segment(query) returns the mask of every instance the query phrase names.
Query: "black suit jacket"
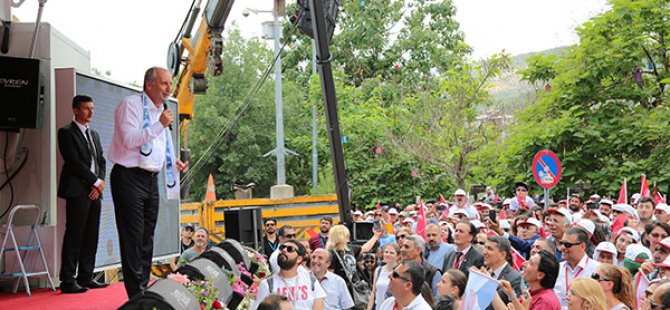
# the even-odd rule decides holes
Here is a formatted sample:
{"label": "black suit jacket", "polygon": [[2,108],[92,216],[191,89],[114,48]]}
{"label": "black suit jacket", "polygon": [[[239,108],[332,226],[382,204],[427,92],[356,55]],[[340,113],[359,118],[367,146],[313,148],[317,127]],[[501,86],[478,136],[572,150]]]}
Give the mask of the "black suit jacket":
{"label": "black suit jacket", "polygon": [[[465,273],[466,277],[469,273],[468,269],[472,266],[479,268],[484,264],[484,258],[482,254],[477,251],[473,246],[468,251],[461,263],[458,269]],[[443,271],[445,272],[453,267],[454,263],[456,263],[456,251],[448,254],[445,258],[443,266]]]}
{"label": "black suit jacket", "polygon": [[[515,292],[516,296],[521,296],[522,292],[521,285],[521,274],[516,270],[508,263],[505,267],[501,272],[497,280],[506,280],[511,283],[511,285]],[[497,292],[505,304],[509,303],[511,301],[510,299],[501,287],[498,287]],[[490,305],[487,309],[493,309]]]}
{"label": "black suit jacket", "polygon": [[64,161],[64,163],[59,182],[58,196],[65,199],[86,196],[90,193],[91,188],[98,178],[104,181],[106,168],[105,169],[106,162],[103,156],[103,151],[99,136],[97,132],[89,128],[89,133],[96,149],[96,162],[98,174],[94,174],[90,169],[91,155],[87,141],[85,136],[74,122],[72,122],[58,130],[58,141],[59,149]]}

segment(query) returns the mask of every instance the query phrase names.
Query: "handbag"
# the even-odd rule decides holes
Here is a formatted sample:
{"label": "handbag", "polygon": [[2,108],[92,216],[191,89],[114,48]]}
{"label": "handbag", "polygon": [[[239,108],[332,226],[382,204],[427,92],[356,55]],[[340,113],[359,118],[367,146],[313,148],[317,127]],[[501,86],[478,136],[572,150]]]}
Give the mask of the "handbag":
{"label": "handbag", "polygon": [[[350,290],[354,304],[354,309],[366,309],[371,291],[369,284],[357,274],[356,261],[352,255],[348,254],[344,254],[345,258],[344,260],[335,249],[333,252],[335,253],[344,271],[347,278],[347,285],[350,286]],[[353,265],[351,264],[353,259]]]}

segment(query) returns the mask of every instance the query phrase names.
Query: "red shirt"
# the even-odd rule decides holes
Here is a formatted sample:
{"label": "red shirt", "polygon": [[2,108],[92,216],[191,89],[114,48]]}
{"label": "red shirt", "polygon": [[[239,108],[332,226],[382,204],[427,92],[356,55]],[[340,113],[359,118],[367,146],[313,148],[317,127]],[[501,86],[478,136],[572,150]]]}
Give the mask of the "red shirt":
{"label": "red shirt", "polygon": [[561,310],[561,304],[559,300],[555,294],[553,289],[540,288],[541,289],[530,292],[531,296],[531,300],[530,309],[555,310]]}

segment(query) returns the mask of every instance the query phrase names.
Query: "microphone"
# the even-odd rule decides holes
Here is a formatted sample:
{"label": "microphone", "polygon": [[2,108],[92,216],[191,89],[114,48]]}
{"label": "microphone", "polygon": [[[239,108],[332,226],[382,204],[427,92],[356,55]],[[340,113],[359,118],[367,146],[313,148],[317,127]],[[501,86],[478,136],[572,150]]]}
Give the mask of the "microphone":
{"label": "microphone", "polygon": [[[162,100],[164,108],[164,110],[167,110],[168,108],[168,104],[167,106],[168,99],[166,98]],[[170,132],[171,130],[172,132],[173,127],[171,122],[168,127],[169,127]]]}

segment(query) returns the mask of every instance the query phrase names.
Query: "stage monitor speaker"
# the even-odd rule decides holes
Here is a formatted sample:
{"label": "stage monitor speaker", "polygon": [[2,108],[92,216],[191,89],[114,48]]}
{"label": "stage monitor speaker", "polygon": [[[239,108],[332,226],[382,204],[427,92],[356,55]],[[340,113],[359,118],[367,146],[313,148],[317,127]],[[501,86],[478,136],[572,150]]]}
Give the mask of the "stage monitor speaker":
{"label": "stage monitor speaker", "polygon": [[41,128],[42,124],[42,118],[45,99],[46,63],[38,59],[17,58],[0,56],[0,130],[17,130],[20,128]]}
{"label": "stage monitor speaker", "polygon": [[225,230],[226,239],[234,239],[245,245],[257,250],[262,243],[262,218],[261,209],[256,207],[257,208],[245,208],[225,210],[224,212]]}
{"label": "stage monitor speaker", "polygon": [[229,282],[227,274],[213,262],[208,259],[198,258],[179,268],[176,272],[188,276],[189,279],[194,280],[204,280],[211,281],[216,289],[219,291],[219,300],[227,304],[232,299],[233,290]]}
{"label": "stage monitor speaker", "polygon": [[119,310],[150,310],[154,309],[169,310],[200,310],[201,308],[197,299],[184,285],[169,279],[159,279],[151,285],[148,289],[137,295],[120,307]]}
{"label": "stage monitor speaker", "polygon": [[227,238],[227,239],[217,245],[219,247],[225,250],[234,260],[236,264],[243,264],[248,271],[251,267],[251,261],[249,257],[248,253],[244,246],[236,240]]}
{"label": "stage monitor speaker", "polygon": [[235,261],[231,255],[222,248],[217,246],[213,246],[208,250],[200,254],[199,258],[205,258],[210,260],[222,269],[224,269],[232,272],[235,277],[240,277],[240,271]]}
{"label": "stage monitor speaker", "polygon": [[354,242],[358,243],[362,242],[364,243],[368,241],[372,238],[374,234],[373,230],[374,222],[354,222],[353,227],[353,238]]}

